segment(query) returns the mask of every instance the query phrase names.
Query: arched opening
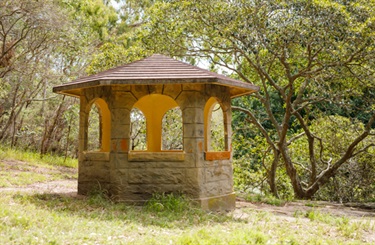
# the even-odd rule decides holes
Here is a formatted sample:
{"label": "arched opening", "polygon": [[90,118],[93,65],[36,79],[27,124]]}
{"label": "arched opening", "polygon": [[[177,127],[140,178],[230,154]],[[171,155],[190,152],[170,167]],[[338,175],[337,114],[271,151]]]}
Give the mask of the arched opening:
{"label": "arched opening", "polygon": [[210,160],[229,159],[230,155],[228,144],[228,139],[226,125],[227,125],[226,118],[227,118],[220,104],[216,98],[212,97],[207,101],[204,110],[204,124],[205,138],[206,160]]}
{"label": "arched opening", "polygon": [[208,151],[225,151],[225,137],[224,118],[223,111],[219,103],[217,103],[212,106],[211,116],[209,126],[209,138]]}
{"label": "arched opening", "polygon": [[91,105],[88,118],[87,142],[86,151],[94,151],[109,152],[110,148],[110,112],[106,103],[103,99],[96,99]]}
{"label": "arched opening", "polygon": [[95,103],[92,105],[89,113],[88,124],[87,146],[87,151],[99,151],[101,148],[101,140],[102,136],[101,129],[101,124],[100,126],[101,120],[99,110],[99,109]]}
{"label": "arched opening", "polygon": [[183,131],[182,112],[180,108],[178,106],[167,111],[164,115],[162,121],[162,150],[182,150],[183,148]]}
{"label": "arched opening", "polygon": [[135,108],[134,107],[131,111],[130,116],[131,125],[130,134],[131,132],[130,138],[131,144],[130,149],[133,150],[143,151],[147,150],[146,126],[146,119],[143,113],[139,109]]}
{"label": "arched opening", "polygon": [[[162,144],[163,118],[168,111],[174,108],[178,108],[178,104],[170,97],[165,95],[157,94],[152,94],[143,97],[135,103],[134,107],[141,111],[145,117],[146,121],[146,137],[147,151],[152,152],[161,152],[164,148]],[[168,114],[168,119],[173,116]],[[182,118],[180,124],[182,125]],[[181,130],[182,132],[182,126]]]}

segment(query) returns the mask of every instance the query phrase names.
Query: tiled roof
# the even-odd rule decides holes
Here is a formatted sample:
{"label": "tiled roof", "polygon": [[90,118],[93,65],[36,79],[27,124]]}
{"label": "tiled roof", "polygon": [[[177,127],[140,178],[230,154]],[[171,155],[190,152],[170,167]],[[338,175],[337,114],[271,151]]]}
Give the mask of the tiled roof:
{"label": "tiled roof", "polygon": [[111,69],[89,76],[80,78],[72,82],[54,87],[53,91],[57,93],[64,93],[69,94],[68,90],[75,90],[93,86],[114,85],[145,84],[149,85],[162,84],[186,84],[191,83],[210,84],[217,84],[235,88],[237,92],[232,95],[233,97],[254,92],[259,89],[257,86],[234,79],[176,60],[163,55],[156,54],[147,58]]}

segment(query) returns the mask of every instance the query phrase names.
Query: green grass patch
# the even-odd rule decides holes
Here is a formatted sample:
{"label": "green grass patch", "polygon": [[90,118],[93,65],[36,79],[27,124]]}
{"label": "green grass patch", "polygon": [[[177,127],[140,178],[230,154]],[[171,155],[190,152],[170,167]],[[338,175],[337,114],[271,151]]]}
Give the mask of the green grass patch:
{"label": "green grass patch", "polygon": [[32,184],[36,182],[44,182],[52,179],[43,174],[34,173],[26,172],[10,172],[0,171],[0,187],[7,187],[24,186]]}
{"label": "green grass patch", "polygon": [[350,220],[350,217],[340,216],[340,217],[325,213],[322,213],[316,210],[312,209],[306,213],[306,217],[310,219],[311,221],[323,223],[336,227],[337,231],[341,233],[342,236],[351,239],[360,239],[364,232],[374,231],[374,223],[369,222],[369,220]]}
{"label": "green grass patch", "polygon": [[77,160],[73,159],[66,159],[65,163],[63,157],[47,155],[42,158],[38,153],[30,152],[25,152],[15,149],[0,147],[0,187],[20,187],[29,185],[34,183],[68,179],[77,179]]}
{"label": "green grass patch", "polygon": [[37,164],[38,165],[61,166],[65,167],[76,168],[78,167],[78,163],[77,159],[70,158],[66,158],[61,156],[56,156],[48,154],[41,156],[40,153],[29,151],[25,151],[13,148],[6,147],[0,146],[0,160],[5,159],[10,159],[29,162],[28,163],[29,165],[33,165]]}

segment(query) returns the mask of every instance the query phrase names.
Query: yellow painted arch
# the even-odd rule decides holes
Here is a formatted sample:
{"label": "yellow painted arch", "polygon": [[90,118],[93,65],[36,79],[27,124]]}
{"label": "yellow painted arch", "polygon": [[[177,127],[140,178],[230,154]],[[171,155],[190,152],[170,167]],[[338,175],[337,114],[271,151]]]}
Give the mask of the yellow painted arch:
{"label": "yellow painted arch", "polygon": [[111,116],[110,111],[106,102],[102,99],[101,98],[97,98],[91,103],[90,104],[90,113],[92,106],[97,106],[100,116],[100,124],[101,142],[101,146],[100,151],[103,152],[109,152],[110,150],[110,145],[111,125]]}
{"label": "yellow painted arch", "polygon": [[178,105],[175,100],[168,96],[159,94],[152,94],[143,97],[134,104],[134,107],[142,111],[146,119],[147,148],[147,151],[152,152],[160,152],[162,147],[161,148],[162,140],[162,120],[165,113],[169,110],[173,108],[178,107]]}

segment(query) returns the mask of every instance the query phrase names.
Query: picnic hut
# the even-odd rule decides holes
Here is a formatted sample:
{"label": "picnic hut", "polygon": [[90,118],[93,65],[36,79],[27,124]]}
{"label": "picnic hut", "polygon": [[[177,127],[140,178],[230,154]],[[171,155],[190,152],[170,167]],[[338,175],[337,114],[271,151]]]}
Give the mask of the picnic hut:
{"label": "picnic hut", "polygon": [[[155,193],[183,193],[200,204],[203,209],[215,210],[235,208],[235,195],[233,191],[231,133],[231,99],[258,91],[257,86],[214,73],[162,55],[156,54],[147,58],[73,81],[53,88],[55,93],[78,97],[80,102],[78,194],[85,194],[98,189],[104,190],[117,200],[134,203],[143,203]],[[96,148],[91,149],[90,115],[97,111],[98,119],[96,136],[98,144]]]}

